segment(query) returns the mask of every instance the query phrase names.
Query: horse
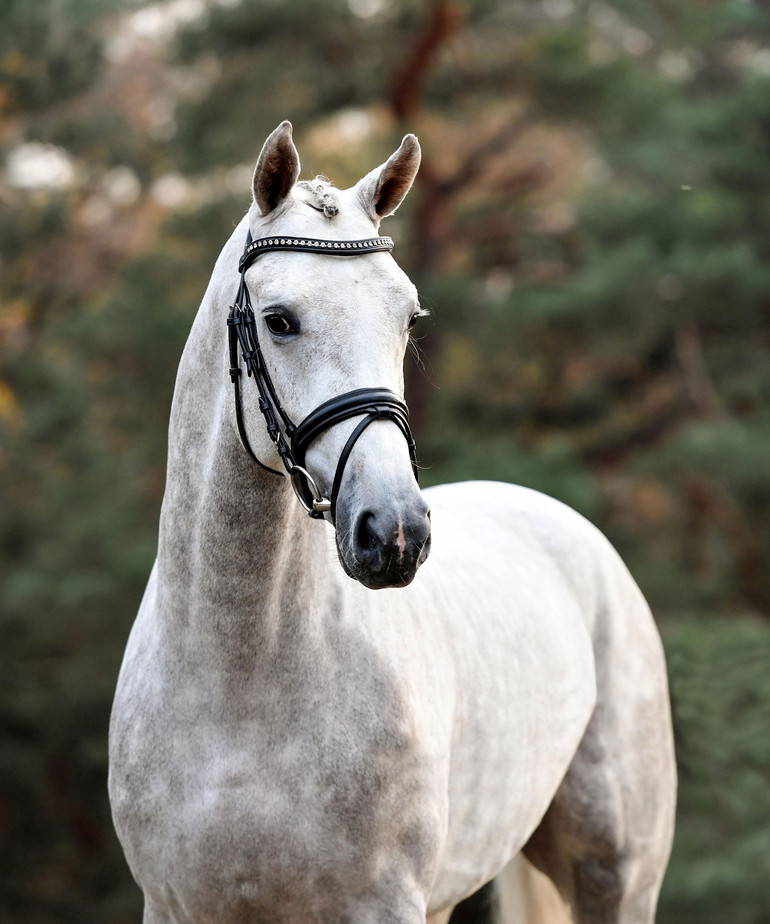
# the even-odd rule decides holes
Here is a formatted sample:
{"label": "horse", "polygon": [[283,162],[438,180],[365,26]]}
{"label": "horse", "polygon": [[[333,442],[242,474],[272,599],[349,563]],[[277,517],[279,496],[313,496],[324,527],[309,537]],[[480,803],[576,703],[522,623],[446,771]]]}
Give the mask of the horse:
{"label": "horse", "polygon": [[170,416],[167,472],[156,559],[125,651],[110,721],[109,791],[114,823],[132,874],[144,893],[144,924],[308,924],[445,924],[454,921],[652,923],[672,840],[676,777],[666,670],[660,639],[645,600],[617,554],[596,528],[562,503],[522,486],[470,481],[420,490],[403,389],[403,361],[413,324],[422,312],[415,287],[392,258],[392,240],[379,234],[380,221],[395,212],[414,182],[421,156],[417,137],[408,134],[388,160],[344,191],[321,178],[303,182],[290,122],[283,122],[267,137],[253,173],[253,203],[220,254],[181,358]]}

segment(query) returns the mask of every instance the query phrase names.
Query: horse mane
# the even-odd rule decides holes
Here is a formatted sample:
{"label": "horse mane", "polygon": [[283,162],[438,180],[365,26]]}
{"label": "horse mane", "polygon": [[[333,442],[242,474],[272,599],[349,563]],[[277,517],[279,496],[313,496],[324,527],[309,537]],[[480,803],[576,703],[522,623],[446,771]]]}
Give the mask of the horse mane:
{"label": "horse mane", "polygon": [[308,204],[322,212],[326,218],[332,219],[339,213],[339,204],[335,188],[326,177],[320,175],[309,181],[302,181],[296,184],[300,188],[309,193],[310,199]]}

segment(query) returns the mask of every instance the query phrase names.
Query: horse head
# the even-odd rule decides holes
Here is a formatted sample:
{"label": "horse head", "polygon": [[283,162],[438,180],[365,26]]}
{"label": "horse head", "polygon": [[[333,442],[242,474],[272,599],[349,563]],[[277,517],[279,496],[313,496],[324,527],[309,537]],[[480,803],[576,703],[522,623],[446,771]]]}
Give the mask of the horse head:
{"label": "horse head", "polygon": [[[267,395],[275,421],[271,437],[262,418],[258,390],[241,385],[244,425],[255,456],[264,467],[287,469],[307,497],[311,515],[324,516],[335,524],[338,555],[346,573],[371,589],[409,585],[430,548],[430,511],[416,483],[410,451],[411,441],[403,398],[403,361],[411,329],[421,312],[415,287],[386,250],[390,239],[378,237],[380,220],[396,211],[412,184],[421,160],[417,137],[407,135],[394,155],[348,190],[338,190],[323,178],[299,183],[300,163],[289,122],[284,122],[266,139],[253,177],[253,202],[249,214],[249,240],[255,242],[244,256],[243,290],[253,307],[255,341],[273,396]],[[259,260],[245,261],[260,248]]]}

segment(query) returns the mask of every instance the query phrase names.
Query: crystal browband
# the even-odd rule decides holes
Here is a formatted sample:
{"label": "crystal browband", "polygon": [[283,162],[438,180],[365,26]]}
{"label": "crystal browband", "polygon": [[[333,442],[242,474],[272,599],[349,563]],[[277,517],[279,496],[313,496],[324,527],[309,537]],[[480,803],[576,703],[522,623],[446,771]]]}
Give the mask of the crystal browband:
{"label": "crystal browband", "polygon": [[268,237],[255,240],[247,247],[239,261],[239,271],[243,271],[260,255],[266,252],[283,250],[341,256],[384,251],[391,252],[395,242],[389,237],[383,236],[359,240],[339,241],[320,240],[313,238],[283,237]]}

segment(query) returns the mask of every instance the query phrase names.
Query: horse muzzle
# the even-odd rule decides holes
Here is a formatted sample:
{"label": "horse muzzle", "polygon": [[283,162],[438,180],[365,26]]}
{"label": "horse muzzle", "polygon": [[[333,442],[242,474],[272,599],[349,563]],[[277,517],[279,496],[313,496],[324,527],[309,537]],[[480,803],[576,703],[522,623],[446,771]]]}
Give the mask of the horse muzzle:
{"label": "horse muzzle", "polygon": [[[405,587],[412,582],[420,565],[427,559],[430,550],[431,538],[430,509],[419,493],[414,500],[398,509],[379,509],[366,508],[354,513],[342,529],[338,525],[337,542],[338,554],[343,568],[348,575],[370,589]],[[349,511],[340,509],[340,515]]]}

